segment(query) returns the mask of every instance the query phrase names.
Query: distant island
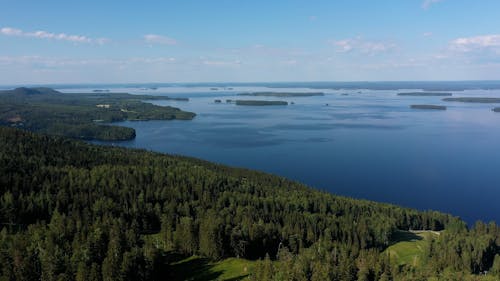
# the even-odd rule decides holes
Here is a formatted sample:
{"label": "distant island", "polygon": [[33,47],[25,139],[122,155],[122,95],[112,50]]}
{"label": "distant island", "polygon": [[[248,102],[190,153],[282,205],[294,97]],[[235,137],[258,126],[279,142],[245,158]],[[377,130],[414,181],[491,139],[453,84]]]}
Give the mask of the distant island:
{"label": "distant island", "polygon": [[288,105],[288,102],[284,101],[274,101],[254,100],[236,100],[235,103],[236,105],[245,106],[273,106],[277,105],[284,106]]}
{"label": "distant island", "polygon": [[177,97],[168,97],[166,98],[162,97],[162,100],[166,100],[181,101],[189,101],[189,98]]}
{"label": "distant island", "polygon": [[452,96],[452,93],[440,92],[402,92],[404,93],[399,93],[396,95],[401,96],[423,96],[427,97],[432,96]]}
{"label": "distant island", "polygon": [[432,105],[411,105],[410,108],[415,109],[419,109],[436,110],[446,110],[447,108],[446,106]]}
{"label": "distant island", "polygon": [[237,95],[242,96],[259,96],[278,97],[303,97],[320,96],[324,96],[324,92],[254,92],[250,93],[241,93]]}
{"label": "distant island", "polygon": [[461,97],[459,98],[446,98],[442,100],[445,101],[458,102],[475,103],[500,103],[500,98],[482,97]]}
{"label": "distant island", "polygon": [[500,107],[497,107],[492,110],[492,111],[496,112],[500,112]]}
{"label": "distant island", "polygon": [[194,113],[186,112],[174,107],[153,105],[143,100],[168,100],[187,101],[187,98],[171,98],[163,96],[135,95],[123,93],[116,93],[100,92],[71,94],[63,93],[50,88],[27,88],[23,87],[12,90],[0,91],[0,125],[18,128],[51,135],[60,135],[78,139],[111,141],[135,139],[135,130],[132,128],[103,124],[128,120],[133,121],[158,120],[190,120],[196,117]]}

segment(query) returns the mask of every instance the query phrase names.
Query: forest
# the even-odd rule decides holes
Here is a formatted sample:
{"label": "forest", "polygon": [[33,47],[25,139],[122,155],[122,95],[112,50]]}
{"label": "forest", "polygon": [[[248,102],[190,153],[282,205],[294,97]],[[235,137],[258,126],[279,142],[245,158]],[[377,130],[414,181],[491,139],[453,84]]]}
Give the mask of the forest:
{"label": "forest", "polygon": [[[457,217],[434,211],[420,211],[393,205],[343,197],[316,190],[284,178],[250,170],[229,167],[191,158],[115,147],[98,146],[58,136],[51,136],[0,126],[0,280],[176,280],[172,261],[175,256],[199,256],[215,261],[235,257],[256,261],[252,271],[245,278],[249,280],[493,280],[500,280],[500,228],[494,223],[477,222],[472,228]],[[398,238],[402,231],[429,230],[439,234],[423,243],[423,255],[418,265],[396,264],[386,251]]]}
{"label": "forest", "polygon": [[59,92],[50,88],[18,88],[13,90],[0,91],[0,125],[15,127],[37,132],[55,135],[60,135],[78,139],[111,141],[120,140],[127,140],[135,138],[135,130],[127,127],[111,125],[109,123],[127,120],[143,121],[148,120],[170,120],[174,119],[185,120],[192,120],[196,114],[183,111],[177,108],[166,106],[159,106],[144,102],[142,100],[167,100],[172,99],[186,101],[186,98],[171,98],[163,96],[133,95],[122,93],[97,92],[91,93],[75,93],[69,94]]}

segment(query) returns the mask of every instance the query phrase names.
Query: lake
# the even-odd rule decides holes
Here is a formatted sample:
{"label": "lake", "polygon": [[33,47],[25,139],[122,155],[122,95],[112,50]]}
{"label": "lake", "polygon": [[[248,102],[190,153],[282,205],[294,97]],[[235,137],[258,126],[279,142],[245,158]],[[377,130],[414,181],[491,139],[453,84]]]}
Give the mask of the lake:
{"label": "lake", "polygon": [[[416,90],[369,90],[365,89],[325,90],[302,88],[275,88],[244,86],[212,89],[206,86],[159,87],[155,90],[145,88],[117,86],[109,89],[114,92],[126,92],[137,94],[167,95],[173,97],[189,97],[191,101],[155,101],[154,104],[174,106],[198,114],[193,121],[167,121],[123,122],[116,124],[136,128],[137,136],[134,141],[116,142],[112,144],[163,152],[191,156],[229,165],[259,170],[294,179],[313,187],[340,195],[391,203],[421,209],[432,209],[452,213],[471,223],[478,219],[500,223],[500,113],[495,113],[490,109],[500,105],[445,102],[439,97],[398,96],[397,92],[412,92]],[[261,97],[239,96],[235,94],[252,91],[299,92],[324,92],[325,96],[303,97]],[[226,99],[282,100],[295,103],[287,106],[238,106],[232,103],[226,103]],[[475,96],[480,97],[500,97],[500,89],[453,91],[453,97]],[[411,104],[446,105],[448,110],[410,109]],[[87,92],[93,89],[74,87],[60,90],[64,92]],[[214,99],[220,99],[222,103],[215,103]]]}

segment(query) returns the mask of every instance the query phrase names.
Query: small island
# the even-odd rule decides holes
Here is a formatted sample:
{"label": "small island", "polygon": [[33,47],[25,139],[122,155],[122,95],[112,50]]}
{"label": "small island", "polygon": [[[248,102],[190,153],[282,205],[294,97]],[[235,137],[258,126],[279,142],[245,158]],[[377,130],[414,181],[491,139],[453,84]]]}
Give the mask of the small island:
{"label": "small island", "polygon": [[500,107],[497,107],[495,108],[491,110],[495,112],[500,112]]}
{"label": "small island", "polygon": [[461,97],[459,98],[446,98],[442,100],[444,101],[457,102],[476,103],[500,103],[500,98],[482,97]]}
{"label": "small island", "polygon": [[245,106],[275,106],[277,105],[284,106],[288,105],[288,102],[284,101],[274,101],[254,100],[236,100],[235,103],[236,105]]}
{"label": "small island", "polygon": [[425,97],[438,96],[452,96],[452,93],[438,92],[407,92],[403,93],[399,93],[396,95],[401,96],[421,96]]}
{"label": "small island", "polygon": [[324,92],[254,92],[250,93],[241,93],[237,95],[242,96],[258,96],[277,97],[303,97],[320,96],[324,96]]}
{"label": "small island", "polygon": [[435,110],[446,110],[447,108],[446,106],[432,105],[411,105],[410,108],[414,109],[418,109]]}

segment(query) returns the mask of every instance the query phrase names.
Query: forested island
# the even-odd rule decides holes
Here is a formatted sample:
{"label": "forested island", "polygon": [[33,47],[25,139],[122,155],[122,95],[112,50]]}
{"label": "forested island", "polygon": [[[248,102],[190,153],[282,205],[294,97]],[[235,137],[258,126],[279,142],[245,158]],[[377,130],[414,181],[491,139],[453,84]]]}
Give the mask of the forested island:
{"label": "forested island", "polygon": [[134,95],[123,93],[100,92],[65,94],[49,88],[18,88],[13,90],[0,91],[0,125],[10,126],[53,135],[61,135],[79,139],[112,141],[133,139],[135,135],[135,129],[125,127],[103,124],[127,120],[143,121],[148,120],[170,120],[174,119],[185,120],[190,120],[195,117],[195,113],[187,112],[168,106],[159,106],[144,102],[144,100],[170,100],[187,101],[187,98],[171,98],[162,96]]}
{"label": "forested island", "polygon": [[475,103],[500,103],[500,98],[482,97],[461,97],[459,98],[447,98],[443,99],[443,101],[456,102]]}
{"label": "forested island", "polygon": [[284,101],[276,101],[256,100],[236,100],[235,103],[236,105],[243,106],[273,106],[280,105],[278,106],[288,105],[288,102]]}
{"label": "forested island", "polygon": [[396,95],[401,96],[421,96],[425,97],[438,96],[452,96],[452,93],[438,92],[406,92],[402,93],[399,93]]}
{"label": "forested island", "polygon": [[476,223],[471,229],[457,217],[433,211],[419,211],[398,206],[342,197],[315,190],[284,178],[249,170],[228,167],[190,158],[122,148],[98,146],[62,137],[42,135],[0,126],[0,280],[216,280],[343,280],[498,280],[500,276],[500,228],[494,223]]}
{"label": "forested island", "polygon": [[411,105],[410,108],[414,109],[418,109],[435,110],[446,110],[447,108],[446,106],[434,105]]}
{"label": "forested island", "polygon": [[241,93],[237,95],[244,96],[260,96],[279,97],[303,97],[320,96],[324,96],[324,92],[254,92],[250,93]]}

